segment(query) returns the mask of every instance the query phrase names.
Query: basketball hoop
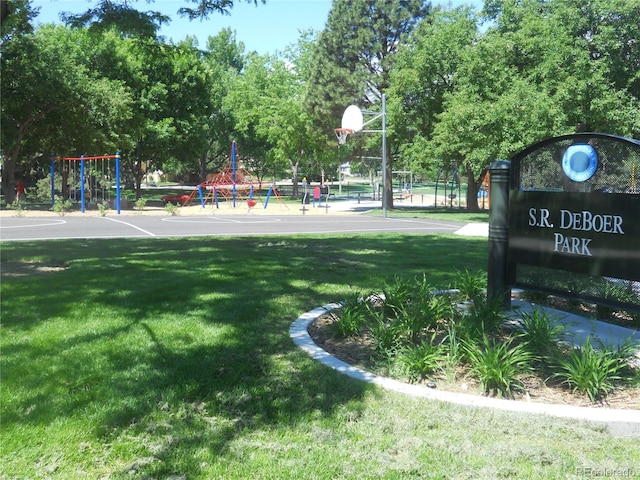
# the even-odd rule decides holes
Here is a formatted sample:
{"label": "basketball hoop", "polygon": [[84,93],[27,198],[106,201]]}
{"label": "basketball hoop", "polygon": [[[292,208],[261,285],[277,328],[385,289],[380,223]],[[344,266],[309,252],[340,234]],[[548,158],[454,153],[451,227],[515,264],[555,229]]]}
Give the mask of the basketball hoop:
{"label": "basketball hoop", "polygon": [[345,144],[347,139],[348,135],[353,133],[353,129],[343,128],[336,128],[335,131],[336,136],[340,145]]}

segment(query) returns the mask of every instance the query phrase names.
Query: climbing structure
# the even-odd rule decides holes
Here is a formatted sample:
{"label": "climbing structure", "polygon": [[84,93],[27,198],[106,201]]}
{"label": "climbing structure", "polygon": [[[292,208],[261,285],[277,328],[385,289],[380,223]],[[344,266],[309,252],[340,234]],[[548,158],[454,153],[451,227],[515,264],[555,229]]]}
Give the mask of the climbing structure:
{"label": "climbing structure", "polygon": [[[200,196],[199,197],[203,209],[208,201],[218,206],[218,202],[221,198],[230,203],[232,207],[236,207],[237,202],[253,200],[254,188],[251,174],[243,167],[237,167],[237,153],[236,142],[234,141],[231,147],[231,151],[230,160],[227,166],[196,187],[191,193],[189,197],[183,204],[183,206],[190,205],[196,195]],[[253,207],[255,203],[251,202]]]}

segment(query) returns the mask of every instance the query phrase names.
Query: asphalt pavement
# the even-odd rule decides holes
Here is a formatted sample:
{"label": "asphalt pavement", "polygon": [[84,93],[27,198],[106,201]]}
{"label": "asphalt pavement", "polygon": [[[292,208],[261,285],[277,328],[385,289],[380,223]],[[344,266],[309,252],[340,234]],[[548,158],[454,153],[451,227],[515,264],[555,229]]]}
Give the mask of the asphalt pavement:
{"label": "asphalt pavement", "polygon": [[324,214],[319,210],[310,214],[299,213],[295,215],[268,215],[234,214],[218,215],[212,214],[173,216],[163,212],[154,215],[136,214],[100,216],[97,212],[61,216],[1,216],[0,221],[0,241],[23,241],[55,239],[179,237],[314,234],[363,233],[388,232],[424,234],[450,234],[458,232],[464,235],[487,236],[487,224],[470,224],[415,218],[384,218],[358,214],[364,205],[353,203],[351,211],[346,204],[341,212],[336,210],[329,214]]}

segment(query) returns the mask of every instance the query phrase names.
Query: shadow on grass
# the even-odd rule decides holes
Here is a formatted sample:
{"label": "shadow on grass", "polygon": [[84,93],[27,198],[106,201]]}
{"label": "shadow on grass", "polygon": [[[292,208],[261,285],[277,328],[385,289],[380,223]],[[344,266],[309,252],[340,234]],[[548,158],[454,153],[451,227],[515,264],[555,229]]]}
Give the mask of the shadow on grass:
{"label": "shadow on grass", "polygon": [[203,443],[217,456],[239,432],[332,416],[346,405],[356,411],[369,385],[352,381],[313,361],[297,349],[287,335],[289,325],[302,311],[344,298],[350,291],[376,292],[395,276],[427,275],[439,287],[453,280],[457,269],[485,269],[487,240],[444,236],[382,235],[315,237],[311,236],[215,239],[87,240],[75,242],[28,242],[3,245],[3,262],[43,258],[63,262],[70,267],[62,272],[6,279],[2,283],[3,438],[13,434],[14,447],[19,447],[21,426],[79,422],[95,442],[134,442],[146,455],[162,460],[142,469],[149,475],[161,475],[175,471],[199,472],[200,468],[192,450]]}

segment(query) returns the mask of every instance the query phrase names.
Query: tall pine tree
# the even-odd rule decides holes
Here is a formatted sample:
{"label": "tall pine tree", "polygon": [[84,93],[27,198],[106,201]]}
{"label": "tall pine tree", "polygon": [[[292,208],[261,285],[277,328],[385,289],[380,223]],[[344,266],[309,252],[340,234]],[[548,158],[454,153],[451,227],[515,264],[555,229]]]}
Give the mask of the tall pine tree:
{"label": "tall pine tree", "polygon": [[[345,108],[352,103],[364,109],[371,110],[379,109],[382,96],[389,86],[389,76],[398,47],[418,22],[430,13],[430,3],[422,0],[334,0],[325,29],[320,33],[312,62],[306,102],[317,122],[317,127],[333,136],[333,128],[338,126]],[[385,186],[386,206],[393,208],[393,197],[391,177],[392,164],[391,157],[387,151],[387,182]]]}

